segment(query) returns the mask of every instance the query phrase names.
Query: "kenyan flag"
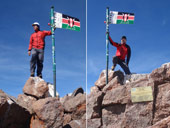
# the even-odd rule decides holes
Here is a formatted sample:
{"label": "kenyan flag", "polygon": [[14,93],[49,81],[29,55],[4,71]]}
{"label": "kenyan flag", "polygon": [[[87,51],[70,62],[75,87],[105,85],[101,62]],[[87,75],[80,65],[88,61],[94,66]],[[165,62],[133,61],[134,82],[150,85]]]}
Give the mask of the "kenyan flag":
{"label": "kenyan flag", "polygon": [[71,30],[80,31],[80,20],[76,18],[60,13],[56,12],[55,11],[54,16],[55,27],[58,28],[70,29]]}
{"label": "kenyan flag", "polygon": [[119,12],[114,11],[110,11],[109,20],[111,24],[133,24],[134,22],[134,13]]}

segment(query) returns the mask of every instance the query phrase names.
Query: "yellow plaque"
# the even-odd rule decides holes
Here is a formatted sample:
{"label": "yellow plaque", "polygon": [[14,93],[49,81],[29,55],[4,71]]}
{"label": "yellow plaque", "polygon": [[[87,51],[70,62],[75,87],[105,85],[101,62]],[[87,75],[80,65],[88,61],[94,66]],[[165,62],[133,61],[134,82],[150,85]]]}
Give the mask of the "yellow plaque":
{"label": "yellow plaque", "polygon": [[152,89],[151,86],[145,86],[147,87],[143,87],[131,88],[131,98],[132,102],[140,102],[149,101],[153,101]]}

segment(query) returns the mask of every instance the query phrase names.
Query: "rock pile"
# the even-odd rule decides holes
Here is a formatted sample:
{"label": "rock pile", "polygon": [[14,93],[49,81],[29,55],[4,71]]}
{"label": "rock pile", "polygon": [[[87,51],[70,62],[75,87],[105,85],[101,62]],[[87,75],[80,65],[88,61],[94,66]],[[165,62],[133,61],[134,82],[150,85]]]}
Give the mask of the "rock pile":
{"label": "rock pile", "polygon": [[19,94],[17,99],[8,95],[1,90],[0,91],[0,128],[84,128],[86,127],[85,122],[86,116],[86,94],[85,94],[83,89],[81,88],[76,89],[71,96],[66,95],[64,98],[60,98],[57,92],[57,97],[51,97],[53,94],[53,88],[51,84],[47,83],[42,79],[38,77],[30,77],[25,84],[23,88],[23,94]]}
{"label": "rock pile", "polygon": [[[23,94],[19,94],[17,98],[8,95],[1,90],[0,91],[0,128],[86,128],[86,124],[88,128],[170,128],[170,63],[167,63],[158,68],[154,70],[149,74],[133,74],[133,75],[124,77],[124,74],[120,71],[109,71],[109,82],[106,86],[105,81],[105,71],[102,72],[95,84],[91,89],[91,93],[87,95],[87,105],[86,102],[86,95],[81,87],[75,90],[73,93],[60,98],[57,92],[57,97],[51,97],[53,94],[53,90],[54,90],[52,85],[37,77],[30,77],[23,88]],[[133,103],[131,99],[131,88],[146,87],[151,85],[153,97],[153,101]]]}
{"label": "rock pile", "polygon": [[[87,127],[90,128],[148,128],[170,128],[170,62],[161,66],[160,68],[156,69],[149,74],[133,74],[128,82],[125,83],[124,76],[121,71],[109,71],[109,82],[106,86],[105,81],[105,71],[102,72],[95,84],[91,89],[91,93],[87,97]],[[132,103],[131,98],[131,88],[141,87],[145,87],[151,85],[153,94],[153,101],[147,102]]]}

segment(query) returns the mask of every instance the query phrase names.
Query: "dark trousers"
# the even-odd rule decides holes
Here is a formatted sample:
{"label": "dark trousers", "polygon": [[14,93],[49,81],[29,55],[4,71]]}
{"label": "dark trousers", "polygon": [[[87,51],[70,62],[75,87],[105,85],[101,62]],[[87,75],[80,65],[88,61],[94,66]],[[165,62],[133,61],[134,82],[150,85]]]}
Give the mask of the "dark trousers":
{"label": "dark trousers", "polygon": [[113,64],[115,68],[118,63],[124,71],[125,73],[126,74],[131,74],[131,73],[128,66],[125,62],[126,61],[122,60],[116,56],[114,56],[113,59]]}
{"label": "dark trousers", "polygon": [[42,49],[37,49],[33,48],[31,52],[32,52],[32,57],[30,61],[30,70],[31,74],[34,74],[35,73],[35,69],[37,65],[37,76],[42,75],[43,64],[44,58],[44,50]]}

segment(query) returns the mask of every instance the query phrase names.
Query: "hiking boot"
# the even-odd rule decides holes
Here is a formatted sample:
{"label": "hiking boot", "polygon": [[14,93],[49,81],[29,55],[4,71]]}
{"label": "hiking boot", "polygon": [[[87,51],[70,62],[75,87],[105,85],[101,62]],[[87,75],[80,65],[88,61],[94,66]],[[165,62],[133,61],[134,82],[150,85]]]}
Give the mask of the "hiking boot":
{"label": "hiking boot", "polygon": [[112,66],[111,70],[114,71],[115,67],[116,66]]}
{"label": "hiking boot", "polygon": [[34,73],[31,73],[30,77],[34,77]]}
{"label": "hiking boot", "polygon": [[37,76],[42,79],[42,74],[38,75]]}

